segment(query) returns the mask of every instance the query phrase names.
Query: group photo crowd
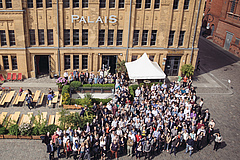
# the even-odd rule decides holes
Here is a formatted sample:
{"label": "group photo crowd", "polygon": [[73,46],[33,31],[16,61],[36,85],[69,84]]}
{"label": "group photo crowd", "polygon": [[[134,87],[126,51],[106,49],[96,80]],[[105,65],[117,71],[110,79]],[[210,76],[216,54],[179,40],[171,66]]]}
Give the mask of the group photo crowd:
{"label": "group photo crowd", "polygon": [[[87,123],[82,129],[78,126],[73,130],[69,125],[67,130],[57,129],[53,136],[47,133],[43,141],[46,145],[50,160],[56,158],[89,159],[107,159],[118,158],[122,156],[134,157],[137,159],[151,159],[156,156],[160,156],[164,152],[177,156],[178,152],[183,151],[190,156],[204,147],[214,142],[214,146],[213,150],[217,151],[220,147],[222,140],[221,133],[215,131],[215,123],[214,119],[210,117],[210,113],[202,98],[197,97],[196,91],[192,84],[191,78],[183,77],[183,83],[180,81],[173,81],[168,84],[164,83],[154,83],[148,87],[148,85],[139,86],[134,92],[134,97],[130,94],[129,85],[124,75],[118,78],[113,78],[106,69],[106,74],[100,75],[98,81],[105,78],[115,84],[115,93],[113,99],[106,105],[98,104],[94,104],[92,110],[95,116],[92,123]],[[95,76],[78,73],[74,73],[69,76],[75,75],[72,80],[89,82],[90,77],[94,80]],[[64,77],[69,77],[66,72]]]}

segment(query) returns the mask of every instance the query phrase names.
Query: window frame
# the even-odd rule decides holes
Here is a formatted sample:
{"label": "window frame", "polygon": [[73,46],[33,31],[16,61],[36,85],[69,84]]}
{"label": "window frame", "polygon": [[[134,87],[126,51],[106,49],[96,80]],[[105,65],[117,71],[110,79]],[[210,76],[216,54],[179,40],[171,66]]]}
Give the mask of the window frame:
{"label": "window frame", "polygon": [[[35,33],[35,29],[29,29],[29,41],[30,47],[32,45],[36,45],[36,40],[35,37],[36,39]],[[30,42],[35,42],[33,43]],[[33,39],[32,40],[32,38],[33,38]]]}
{"label": "window frame", "polygon": [[79,69],[79,55],[73,55],[73,69]]}
{"label": "window frame", "polygon": [[79,0],[73,0],[73,8],[79,8]]}
{"label": "window frame", "polygon": [[88,55],[82,55],[82,71],[84,69],[88,69]]}
{"label": "window frame", "polygon": [[150,9],[151,7],[151,0],[145,0],[145,9]]}
{"label": "window frame", "polygon": [[179,0],[174,0],[173,3],[173,10],[179,9],[178,8],[179,4]]}
{"label": "window frame", "polygon": [[119,0],[118,8],[124,8],[125,6],[125,0]]}
{"label": "window frame", "polygon": [[185,31],[180,31],[179,37],[178,46],[183,46],[184,42]]}
{"label": "window frame", "polygon": [[12,0],[5,0],[6,6],[6,8],[12,8]]}
{"label": "window frame", "polygon": [[79,29],[73,29],[73,45],[79,45],[79,39],[80,41],[79,37],[80,33],[79,35]]}
{"label": "window frame", "polygon": [[99,7],[102,8],[106,8],[106,0],[100,0]]}
{"label": "window frame", "polygon": [[168,46],[173,46],[174,40],[175,31],[171,30],[170,31],[169,33]]}
{"label": "window frame", "polygon": [[184,10],[188,10],[189,8],[189,6],[190,0],[184,0]]}
{"label": "window frame", "polygon": [[238,38],[237,37],[234,43],[234,44],[238,46],[240,43],[240,39]]}
{"label": "window frame", "polygon": [[14,30],[9,30],[8,33],[9,31],[9,36],[10,46],[15,46],[16,44],[15,38],[15,34]]}
{"label": "window frame", "polygon": [[159,9],[160,7],[160,0],[155,0],[154,5],[154,9]]}
{"label": "window frame", "polygon": [[2,0],[0,0],[0,8],[3,8],[3,4]]}
{"label": "window frame", "polygon": [[39,45],[45,45],[44,33],[44,29],[38,29],[38,37]]}
{"label": "window frame", "polygon": [[28,8],[33,8],[33,0],[27,0],[27,4]]}
{"label": "window frame", "polygon": [[7,43],[6,34],[5,30],[0,30],[0,34],[1,46],[7,46]]}
{"label": "window frame", "polygon": [[53,33],[53,29],[47,29],[47,35],[48,45],[54,45],[54,40]]}
{"label": "window frame", "polygon": [[4,70],[9,70],[9,61],[8,56],[2,56],[3,64]]}
{"label": "window frame", "polygon": [[63,0],[63,8],[70,8],[70,0]]}
{"label": "window frame", "polygon": [[69,55],[64,55],[64,70],[72,69],[71,68],[71,56]]}
{"label": "window frame", "polygon": [[52,8],[52,0],[46,0],[46,8]]}
{"label": "window frame", "polygon": [[142,0],[136,0],[136,9],[138,9],[142,8]]}
{"label": "window frame", "polygon": [[64,29],[64,45],[70,45],[71,38],[70,37],[70,29]]}
{"label": "window frame", "polygon": [[105,43],[105,29],[100,29],[99,32],[99,40],[98,45],[104,45]]}
{"label": "window frame", "polygon": [[[134,30],[133,37],[133,46],[138,46],[139,44],[139,35],[140,31],[138,30]],[[137,40],[134,39],[136,38]],[[137,35],[138,36],[136,36],[136,35]]]}
{"label": "window frame", "polygon": [[131,60],[131,62],[136,61],[138,59],[138,55],[132,55]]}
{"label": "window frame", "polygon": [[155,46],[156,44],[157,30],[152,30],[151,37],[150,47],[151,46]]}
{"label": "window frame", "polygon": [[143,30],[142,35],[142,40],[141,45],[144,46],[148,45],[148,30]]}
{"label": "window frame", "polygon": [[88,8],[88,0],[82,0],[82,8]]}
{"label": "window frame", "polygon": [[108,32],[108,45],[113,45],[114,39],[114,30],[113,29],[109,29]]}
{"label": "window frame", "polygon": [[43,8],[43,0],[36,0],[36,7],[39,8]]}
{"label": "window frame", "polygon": [[12,70],[18,70],[17,60],[17,56],[13,56],[12,54],[11,58],[12,64]]}
{"label": "window frame", "polygon": [[115,0],[109,0],[109,8],[115,8],[116,7],[116,3]]}
{"label": "window frame", "polygon": [[82,29],[82,45],[88,45],[88,29]]}
{"label": "window frame", "polygon": [[123,30],[117,30],[117,41],[116,45],[119,46],[123,45],[122,44],[123,32]]}

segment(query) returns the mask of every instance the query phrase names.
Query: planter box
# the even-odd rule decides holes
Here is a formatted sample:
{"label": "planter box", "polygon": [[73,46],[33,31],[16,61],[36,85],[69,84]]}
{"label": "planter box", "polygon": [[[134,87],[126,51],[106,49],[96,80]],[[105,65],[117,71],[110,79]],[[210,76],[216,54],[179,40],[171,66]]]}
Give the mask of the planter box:
{"label": "planter box", "polygon": [[23,139],[32,139],[32,136],[23,136],[19,135],[18,138]]}
{"label": "planter box", "polygon": [[112,93],[112,90],[103,90],[103,93]]}
{"label": "planter box", "polygon": [[0,139],[3,139],[4,137],[4,135],[0,135]]}
{"label": "planter box", "polygon": [[32,136],[32,139],[37,140],[41,140],[40,136],[43,136],[41,135],[37,136]]}
{"label": "planter box", "polygon": [[7,139],[17,139],[19,137],[15,135],[4,135],[4,138]]}

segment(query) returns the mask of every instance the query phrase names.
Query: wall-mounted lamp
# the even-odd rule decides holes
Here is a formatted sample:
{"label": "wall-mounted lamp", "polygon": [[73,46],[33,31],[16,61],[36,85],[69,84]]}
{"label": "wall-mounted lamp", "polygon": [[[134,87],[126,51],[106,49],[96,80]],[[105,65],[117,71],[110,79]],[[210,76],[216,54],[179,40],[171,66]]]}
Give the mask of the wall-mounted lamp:
{"label": "wall-mounted lamp", "polygon": [[165,64],[165,62],[162,62],[163,67]]}
{"label": "wall-mounted lamp", "polygon": [[167,58],[163,58],[163,60],[167,60]]}
{"label": "wall-mounted lamp", "polygon": [[120,56],[122,56],[122,53],[120,53]]}
{"label": "wall-mounted lamp", "polygon": [[100,56],[100,53],[97,54]]}

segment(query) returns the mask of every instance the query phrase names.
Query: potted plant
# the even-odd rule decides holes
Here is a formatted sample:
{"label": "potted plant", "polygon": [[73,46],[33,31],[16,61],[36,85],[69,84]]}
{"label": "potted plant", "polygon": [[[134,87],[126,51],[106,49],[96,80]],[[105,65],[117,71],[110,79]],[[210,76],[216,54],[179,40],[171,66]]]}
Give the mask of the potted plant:
{"label": "potted plant", "polygon": [[32,130],[31,125],[33,125],[28,123],[24,123],[20,125],[19,128],[20,133],[19,138],[22,139],[30,139],[33,137],[30,136],[31,132],[31,128]]}
{"label": "potted plant", "polygon": [[57,86],[58,84],[58,89],[60,93],[61,93],[63,86],[67,84],[67,80],[65,78],[61,77],[59,77],[56,82]]}
{"label": "potted plant", "polygon": [[125,61],[124,60],[120,62],[117,62],[116,66],[117,64],[116,69],[116,71],[119,77],[123,72],[125,74],[127,71],[125,64]]}
{"label": "potted plant", "polygon": [[188,78],[192,76],[194,73],[194,67],[190,64],[185,64],[181,67],[181,71],[184,76],[185,74],[187,78],[188,76]]}
{"label": "potted plant", "polygon": [[17,139],[19,134],[20,134],[18,125],[16,124],[12,125],[11,125],[8,130],[9,131],[8,135],[4,135],[4,138],[11,139]]}

